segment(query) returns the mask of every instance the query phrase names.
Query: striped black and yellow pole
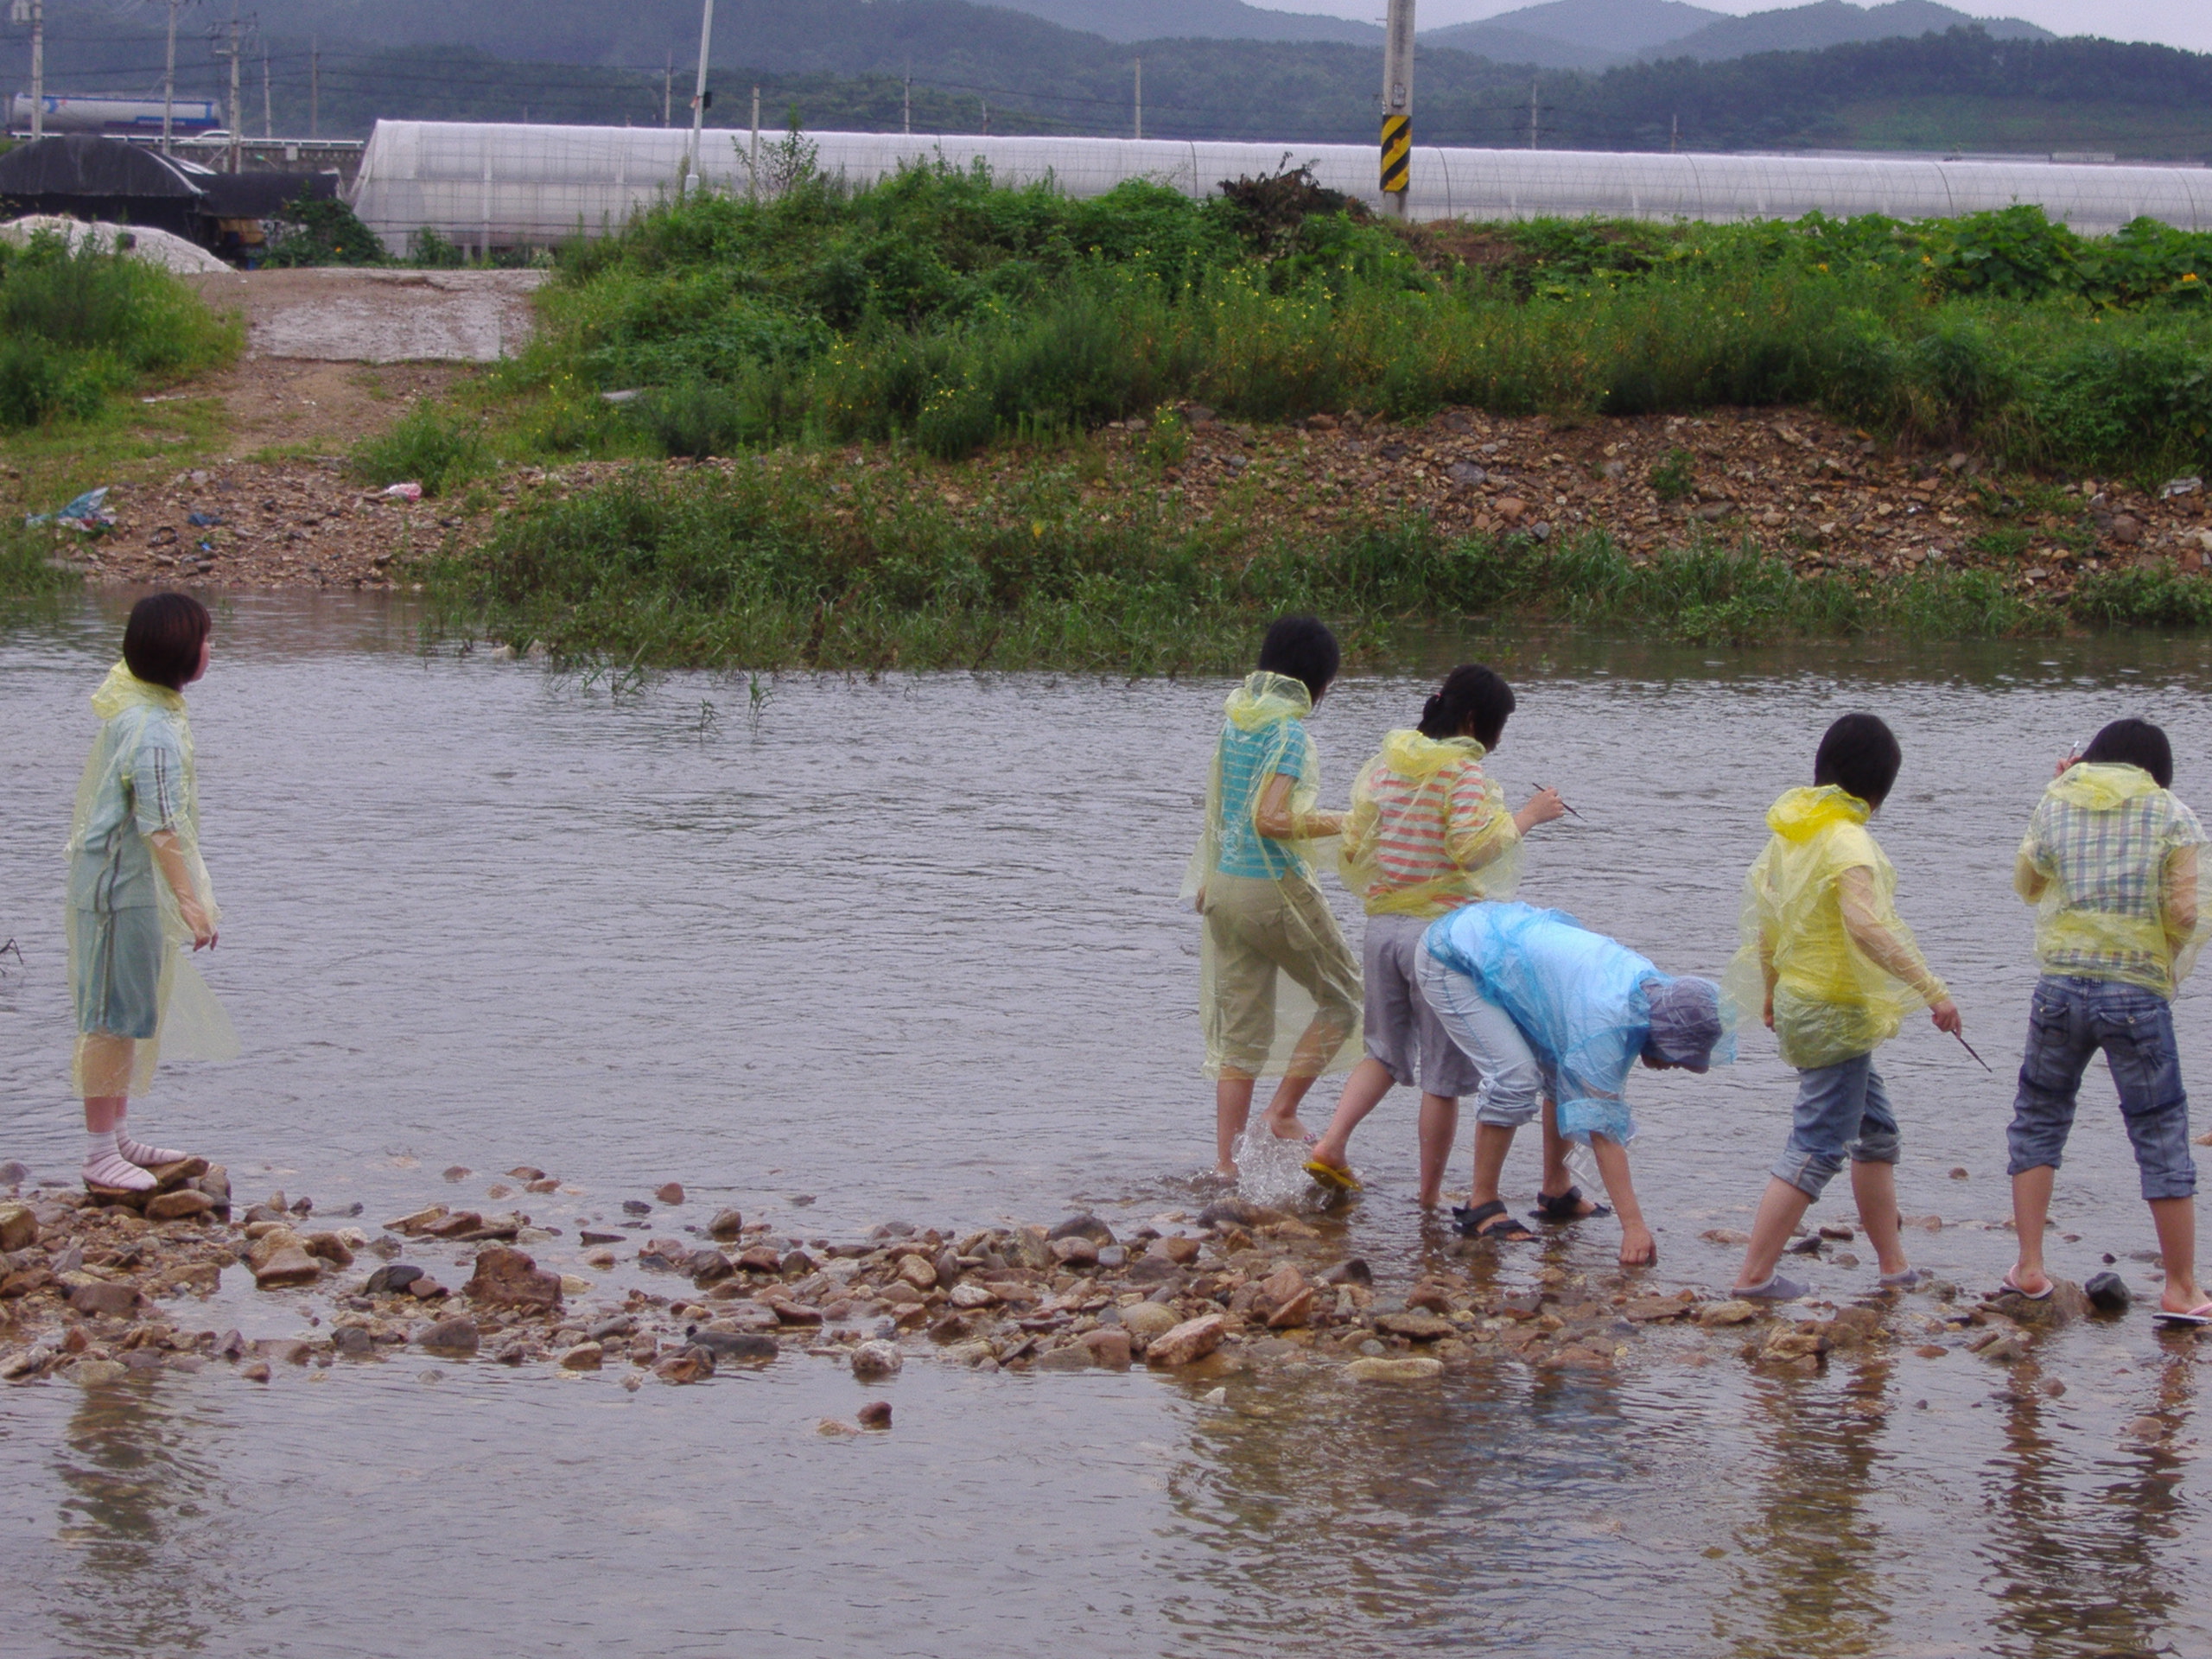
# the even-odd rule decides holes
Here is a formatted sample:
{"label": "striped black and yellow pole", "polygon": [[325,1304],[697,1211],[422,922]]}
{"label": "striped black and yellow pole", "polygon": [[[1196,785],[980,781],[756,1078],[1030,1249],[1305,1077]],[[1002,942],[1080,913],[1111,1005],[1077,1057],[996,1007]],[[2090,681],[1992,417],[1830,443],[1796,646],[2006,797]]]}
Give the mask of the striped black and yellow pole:
{"label": "striped black and yellow pole", "polygon": [[1414,0],[1389,0],[1386,32],[1382,119],[1380,137],[1380,183],[1386,210],[1401,219],[1406,216],[1410,170],[1414,16]]}

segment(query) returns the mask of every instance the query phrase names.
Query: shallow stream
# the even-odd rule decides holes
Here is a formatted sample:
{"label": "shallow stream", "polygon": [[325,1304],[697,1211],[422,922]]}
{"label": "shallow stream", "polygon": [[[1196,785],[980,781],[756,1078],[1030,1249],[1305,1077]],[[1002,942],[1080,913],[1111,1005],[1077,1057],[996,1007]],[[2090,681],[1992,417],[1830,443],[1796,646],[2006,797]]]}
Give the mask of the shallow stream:
{"label": "shallow stream", "polygon": [[[1425,1389],[1354,1389],[1322,1374],[1185,1384],[1141,1372],[990,1376],[910,1361],[889,1434],[821,1438],[864,1394],[842,1366],[804,1357],[690,1389],[404,1356],[244,1384],[229,1368],[88,1391],[56,1381],[0,1390],[0,1649],[10,1654],[616,1655],[1270,1652],[2074,1656],[2212,1652],[2212,1530],[2198,1391],[2212,1348],[2156,1335],[2142,1314],[2045,1339],[2031,1384],[1962,1352],[1923,1360],[1904,1344],[1838,1357],[1816,1378],[1765,1376],[1691,1332],[1656,1334],[1606,1374],[1535,1375],[1503,1361]],[[795,1237],[844,1239],[892,1217],[933,1226],[1053,1220],[1080,1205],[1120,1224],[1204,1202],[1211,1103],[1197,1071],[1195,920],[1175,902],[1224,684],[1041,677],[663,680],[630,690],[448,649],[424,655],[404,612],[354,600],[243,599],[219,618],[215,671],[193,695],[207,852],[227,913],[209,977],[240,1029],[238,1063],[170,1066],[133,1122],[227,1163],[243,1201],[276,1187],[375,1222],[535,1164],[570,1185],[531,1207],[566,1231],[677,1179],[694,1222],[729,1204]],[[2011,851],[2055,757],[2107,718],[2143,713],[2174,734],[2182,795],[2211,810],[2212,655],[2202,644],[2135,639],[1920,649],[1838,646],[1752,655],[1581,642],[1469,646],[1510,669],[1522,698],[1495,766],[1514,794],[1553,784],[1585,815],[1539,832],[1522,896],[1567,908],[1680,971],[1723,967],[1765,804],[1806,772],[1819,729],[1845,707],[1873,707],[1900,731],[1906,771],[1878,827],[1902,874],[1900,901],[1997,1076],[1918,1023],[1885,1058],[1907,1135],[1901,1187],[1916,1258],[1974,1294],[2011,1259],[2002,1140],[2032,969],[2031,915],[2009,893]],[[65,624],[0,636],[0,925],[25,958],[0,957],[0,1154],[61,1179],[78,1157],[59,917],[66,819],[121,613],[89,607]],[[1700,1234],[1744,1224],[1786,1127],[1789,1086],[1768,1040],[1730,1071],[1637,1078],[1638,1180],[1662,1251],[1652,1288],[1724,1284],[1736,1252]],[[2054,1268],[2079,1279],[2113,1255],[2141,1298],[2156,1296],[2147,1224],[2107,1080],[2093,1072],[2058,1196]],[[1413,1100],[1400,1093],[1355,1143],[1370,1192],[1343,1224],[1389,1295],[1442,1243],[1413,1206]],[[1313,721],[1334,800],[1382,731],[1418,714],[1419,684],[1347,681]],[[185,1324],[297,1335],[306,1305],[237,1274]],[[1600,1222],[1507,1258],[1503,1281],[1554,1264],[1610,1290],[1618,1234]],[[2212,1021],[2194,990],[2179,1007],[2185,1075],[2212,1088]],[[1835,1300],[1872,1289],[1872,1260],[1813,1269]],[[1534,1194],[1534,1146],[1509,1167],[1509,1197]],[[1849,1219],[1840,1185],[1815,1216]]]}

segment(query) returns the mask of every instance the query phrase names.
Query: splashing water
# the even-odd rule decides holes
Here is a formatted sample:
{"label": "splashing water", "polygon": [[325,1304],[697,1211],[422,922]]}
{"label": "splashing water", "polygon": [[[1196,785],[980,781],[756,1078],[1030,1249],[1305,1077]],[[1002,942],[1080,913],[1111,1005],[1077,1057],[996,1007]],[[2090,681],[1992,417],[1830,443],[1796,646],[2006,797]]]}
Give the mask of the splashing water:
{"label": "splashing water", "polygon": [[1279,1138],[1261,1127],[1238,1137],[1232,1150],[1238,1168],[1237,1197],[1248,1202],[1279,1209],[1294,1208],[1312,1194],[1313,1182],[1302,1168],[1310,1151],[1303,1140]]}

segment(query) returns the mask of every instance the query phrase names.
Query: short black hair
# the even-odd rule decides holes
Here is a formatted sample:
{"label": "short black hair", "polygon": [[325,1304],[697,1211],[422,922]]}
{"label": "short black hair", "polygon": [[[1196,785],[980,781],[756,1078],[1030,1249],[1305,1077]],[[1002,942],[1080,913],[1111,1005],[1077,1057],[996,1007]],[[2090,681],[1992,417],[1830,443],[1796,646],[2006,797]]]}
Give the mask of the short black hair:
{"label": "short black hair", "polygon": [[1814,779],[1815,785],[1835,785],[1873,807],[1878,807],[1891,791],[1901,766],[1901,748],[1892,731],[1881,718],[1868,713],[1850,713],[1838,719],[1827,728],[1816,752]]}
{"label": "short black hair", "polygon": [[2171,786],[2173,770],[2172,753],[2168,736],[2158,726],[2137,718],[2126,718],[2107,724],[2096,734],[2080,758],[2086,762],[2128,764],[2145,771],[2161,788]]}
{"label": "short black hair", "polygon": [[124,663],[133,676],[143,682],[180,691],[199,668],[200,648],[212,630],[212,618],[203,604],[188,594],[169,591],[143,598],[134,607],[126,626],[123,645]]}
{"label": "short black hair", "polygon": [[1448,674],[1438,692],[1428,698],[1418,726],[1422,734],[1434,740],[1462,735],[1471,719],[1473,736],[1487,749],[1497,746],[1507,719],[1516,707],[1514,693],[1502,677],[1486,665],[1461,664]]}
{"label": "short black hair", "polygon": [[1340,650],[1332,632],[1312,614],[1281,617],[1272,625],[1262,642],[1257,668],[1300,681],[1317,702],[1337,675],[1340,664]]}

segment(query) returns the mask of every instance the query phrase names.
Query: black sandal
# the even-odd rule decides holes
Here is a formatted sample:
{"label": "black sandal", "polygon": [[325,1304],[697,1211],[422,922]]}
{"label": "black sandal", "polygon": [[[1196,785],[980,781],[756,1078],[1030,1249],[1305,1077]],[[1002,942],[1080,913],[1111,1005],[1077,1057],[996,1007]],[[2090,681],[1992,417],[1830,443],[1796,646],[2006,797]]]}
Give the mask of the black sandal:
{"label": "black sandal", "polygon": [[1562,1224],[1607,1216],[1612,1213],[1611,1206],[1596,1203],[1586,1212],[1579,1207],[1586,1201],[1578,1185],[1571,1185],[1564,1193],[1554,1195],[1539,1193],[1535,1214],[1537,1218],[1548,1223]]}
{"label": "black sandal", "polygon": [[1461,1237],[1503,1242],[1522,1242],[1534,1239],[1537,1235],[1509,1212],[1503,1201],[1493,1200],[1475,1207],[1454,1206],[1452,1216]]}

